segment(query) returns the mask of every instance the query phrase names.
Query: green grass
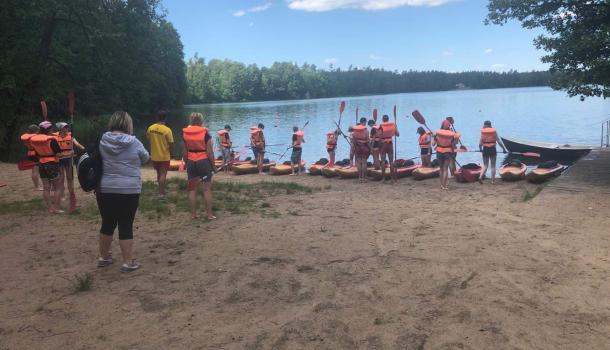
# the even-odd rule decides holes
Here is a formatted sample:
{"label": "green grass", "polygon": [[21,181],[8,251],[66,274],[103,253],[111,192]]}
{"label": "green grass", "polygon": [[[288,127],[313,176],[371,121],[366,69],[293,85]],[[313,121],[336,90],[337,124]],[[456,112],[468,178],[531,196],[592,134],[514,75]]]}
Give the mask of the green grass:
{"label": "green grass", "polygon": [[92,290],[93,286],[93,274],[89,272],[87,272],[80,275],[76,275],[74,276],[74,280],[72,281],[73,285],[73,292],[78,293]]}
{"label": "green grass", "polygon": [[0,215],[4,214],[25,213],[42,210],[45,206],[41,198],[37,198],[25,201],[20,201],[0,202]]}
{"label": "green grass", "polygon": [[534,191],[530,192],[526,189],[522,196],[522,202],[526,202],[531,200],[541,193],[545,186],[541,185],[537,187],[536,187]]}

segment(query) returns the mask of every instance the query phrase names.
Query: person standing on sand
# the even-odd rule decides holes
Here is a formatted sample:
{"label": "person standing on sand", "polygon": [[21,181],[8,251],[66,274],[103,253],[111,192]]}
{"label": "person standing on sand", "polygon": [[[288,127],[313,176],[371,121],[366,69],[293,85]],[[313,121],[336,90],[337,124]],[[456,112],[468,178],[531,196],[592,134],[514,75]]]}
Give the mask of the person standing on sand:
{"label": "person standing on sand", "polygon": [[258,168],[258,172],[261,176],[263,173],[263,166],[265,151],[265,139],[263,131],[265,126],[260,122],[257,127],[250,128],[250,134],[251,146]]}
{"label": "person standing on sand", "polygon": [[192,113],[190,116],[190,125],[183,129],[184,151],[186,158],[186,165],[188,181],[188,196],[190,209],[193,219],[198,219],[196,198],[198,188],[201,188],[207,216],[208,220],[216,219],[212,210],[212,194],[211,189],[213,172],[217,171],[214,159],[213,145],[213,141],[208,128],[203,127],[203,115],[200,113]]}
{"label": "person standing on sand", "polygon": [[[456,171],[457,148],[458,147],[455,147],[453,153],[452,151],[452,156],[449,165],[449,169],[451,176],[454,176]],[[452,117],[447,117],[446,120],[449,123],[451,131],[455,132],[455,130],[453,125],[454,121]],[[456,144],[457,142],[459,140],[456,140]]]}
{"label": "person standing on sand", "polygon": [[20,138],[27,150],[26,157],[27,155],[27,159],[35,164],[31,171],[31,178],[35,189],[36,189],[42,192],[43,188],[40,183],[39,169],[38,164],[38,159],[36,156],[36,152],[31,144],[30,139],[34,136],[39,133],[40,129],[37,125],[33,124],[28,126],[27,132],[21,135]]}
{"label": "person standing on sand", "polygon": [[326,136],[327,141],[326,142],[326,147],[329,157],[329,162],[326,166],[330,168],[333,168],[335,164],[335,156],[339,132],[341,131],[338,129],[335,130],[327,133]]}
{"label": "person standing on sand", "polygon": [[63,192],[63,182],[59,165],[59,156],[62,151],[55,137],[51,135],[51,131],[53,124],[48,121],[44,121],[39,124],[39,134],[35,135],[30,138],[30,143],[35,151],[38,162],[39,175],[43,184],[43,198],[49,213],[64,213],[61,209],[61,195]]}
{"label": "person standing on sand", "polygon": [[[66,178],[70,201],[70,205],[69,212],[73,212],[76,208],[76,197],[74,189],[74,147],[78,147],[81,151],[86,150],[73,136],[69,129],[69,125],[64,122],[57,122],[56,127],[59,132],[55,135],[62,152],[59,158],[60,169],[62,177],[62,183]],[[61,199],[63,196],[63,189],[60,195]]]}
{"label": "person standing on sand", "polygon": [[370,140],[371,138],[371,152],[373,160],[374,169],[380,169],[380,151],[381,141],[380,137],[381,133],[379,129],[381,127],[375,123],[375,120],[371,119],[368,121]]}
{"label": "person standing on sand", "polygon": [[99,146],[103,170],[99,187],[96,193],[97,202],[102,221],[99,239],[99,250],[100,256],[96,265],[101,268],[112,264],[111,247],[114,232],[118,225],[119,245],[122,253],[123,263],[120,269],[121,272],[130,272],[139,269],[140,265],[133,256],[133,224],[139,203],[142,183],[141,178],[141,166],[149,161],[149,154],[140,141],[133,134],[133,122],[131,117],[127,112],[119,111],[112,114],[109,123],[109,130],[103,134]]}
{"label": "person standing on sand", "polygon": [[491,183],[495,183],[496,167],[496,161],[497,155],[496,144],[499,144],[502,148],[504,153],[507,153],[506,148],[498,136],[495,127],[494,129],[490,120],[486,120],[481,131],[481,136],[479,144],[479,149],[482,153],[483,162],[482,166],[483,168],[478,180],[480,184],[491,162]]}
{"label": "person standing on sand", "polygon": [[230,136],[230,131],[232,130],[230,125],[225,125],[224,128],[218,131],[218,135],[220,146],[223,162],[223,167],[226,174],[230,171],[232,160],[233,162],[232,142]]}
{"label": "person standing on sand", "polygon": [[355,166],[355,144],[353,136],[353,126],[349,126],[348,129],[348,136],[350,151],[349,162],[350,160],[350,166],[353,167]]}
{"label": "person standing on sand", "polygon": [[447,184],[449,175],[449,167],[454,155],[456,145],[459,135],[451,130],[451,125],[448,120],[444,120],[441,125],[441,129],[437,130],[434,136],[434,142],[436,145],[437,158],[439,162],[440,170],[440,181],[441,189],[448,190]]}
{"label": "person standing on sand", "polygon": [[367,121],[366,118],[361,118],[358,124],[353,127],[352,136],[354,146],[354,150],[356,166],[358,170],[358,174],[359,182],[367,182],[367,161],[370,154],[370,143],[369,134],[366,125]]}
{"label": "person standing on sand", "polygon": [[420,149],[420,153],[422,162],[422,166],[427,167],[431,167],[431,160],[432,146],[431,148],[432,138],[431,133],[427,132],[424,128],[420,126],[417,130],[417,132],[419,135],[418,142]]}
{"label": "person standing on sand", "polygon": [[385,181],[385,160],[387,155],[389,164],[392,181],[395,182],[397,181],[397,175],[396,168],[394,162],[394,154],[393,137],[397,137],[400,136],[395,123],[389,121],[389,116],[385,114],[382,118],[382,123],[379,129],[380,133],[381,145],[380,151],[382,179]]}
{"label": "person standing on sand", "polygon": [[173,144],[174,142],[172,130],[166,126],[167,111],[159,111],[157,114],[157,122],[151,125],[147,130],[147,137],[150,143],[151,159],[156,172],[159,190],[159,199],[165,199],[166,193],[167,173],[169,169]]}
{"label": "person standing on sand", "polygon": [[[302,144],[305,143],[304,136],[304,132],[299,130],[300,129],[296,126],[293,127],[292,143],[291,166],[292,171],[291,175],[300,175],[302,167],[301,163],[302,151]],[[296,174],[295,171],[295,166],[296,168]]]}

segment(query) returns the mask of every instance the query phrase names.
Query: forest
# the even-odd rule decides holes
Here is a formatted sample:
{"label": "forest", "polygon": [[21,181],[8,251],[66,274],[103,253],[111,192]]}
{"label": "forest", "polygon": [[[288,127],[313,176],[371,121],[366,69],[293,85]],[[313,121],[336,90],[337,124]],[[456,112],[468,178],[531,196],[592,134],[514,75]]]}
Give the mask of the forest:
{"label": "forest", "polygon": [[400,72],[368,67],[364,68],[350,67],[346,70],[337,68],[328,70],[320,69],[311,64],[298,65],[290,62],[277,62],[269,67],[259,67],[255,64],[247,65],[236,61],[212,59],[208,62],[203,58],[195,56],[187,62],[186,78],[187,82],[186,103],[207,103],[299,99],[413,92],[440,91],[460,89],[479,89],[542,86],[547,86],[551,77],[548,71],[519,72],[515,71],[502,72],[474,71],[451,73],[439,71],[404,71]]}

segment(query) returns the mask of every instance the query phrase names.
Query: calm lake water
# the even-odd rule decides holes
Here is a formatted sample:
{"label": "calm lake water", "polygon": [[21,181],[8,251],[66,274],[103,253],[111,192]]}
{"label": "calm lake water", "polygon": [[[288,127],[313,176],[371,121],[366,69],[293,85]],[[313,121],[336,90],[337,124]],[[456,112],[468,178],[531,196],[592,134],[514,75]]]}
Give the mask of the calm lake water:
{"label": "calm lake water", "polygon": [[[249,145],[248,128],[262,122],[265,126],[265,136],[268,144],[286,144],[286,146],[269,147],[272,152],[283,153],[290,142],[293,126],[301,127],[309,120],[305,133],[303,157],[309,163],[328,156],[325,150],[325,133],[334,129],[333,121],[338,121],[340,100],[347,101],[341,124],[342,129],[346,132],[349,125],[353,125],[356,119],[355,112],[358,106],[360,117],[372,118],[372,110],[377,107],[380,121],[383,114],[388,114],[392,119],[392,107],[397,105],[397,124],[401,135],[398,139],[398,158],[409,158],[418,156],[418,150],[416,130],[419,125],[410,115],[416,108],[423,114],[432,130],[436,130],[445,117],[454,116],[456,129],[463,134],[462,142],[471,150],[477,150],[480,131],[484,120],[491,120],[500,135],[524,139],[562,143],[575,143],[599,145],[601,133],[600,125],[603,120],[610,118],[610,101],[599,98],[588,98],[584,101],[546,87],[501,89],[415,93],[307,100],[195,105],[184,106],[183,116],[172,116],[170,125],[179,139],[181,129],[187,122],[190,112],[202,112],[206,118],[206,124],[214,133],[226,124],[231,124],[234,145]],[[480,161],[480,153],[465,153],[458,156],[461,163]],[[348,144],[340,138],[337,159],[347,158],[349,154]],[[248,154],[241,157],[252,156],[248,149],[241,149]],[[273,160],[279,157],[269,154],[269,158]],[[289,160],[289,152],[282,161]]]}

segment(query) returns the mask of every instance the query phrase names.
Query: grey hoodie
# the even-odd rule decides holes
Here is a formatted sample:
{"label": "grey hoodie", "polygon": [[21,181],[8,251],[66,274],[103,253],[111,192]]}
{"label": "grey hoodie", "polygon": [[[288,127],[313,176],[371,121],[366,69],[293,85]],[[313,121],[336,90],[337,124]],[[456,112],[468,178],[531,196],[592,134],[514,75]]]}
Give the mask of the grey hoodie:
{"label": "grey hoodie", "polygon": [[99,147],[103,162],[103,170],[100,188],[101,193],[138,194],[141,192],[141,178],[140,167],[149,161],[149,154],[140,141],[135,136],[119,133],[106,132],[102,137]]}

